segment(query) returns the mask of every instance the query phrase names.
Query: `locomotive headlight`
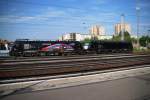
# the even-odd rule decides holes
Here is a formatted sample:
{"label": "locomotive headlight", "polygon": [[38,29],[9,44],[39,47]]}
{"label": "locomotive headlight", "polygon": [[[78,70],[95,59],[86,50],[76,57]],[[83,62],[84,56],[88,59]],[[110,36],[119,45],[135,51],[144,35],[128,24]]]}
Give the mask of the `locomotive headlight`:
{"label": "locomotive headlight", "polygon": [[86,51],[89,47],[89,43],[85,43],[85,45],[83,47]]}
{"label": "locomotive headlight", "polygon": [[86,50],[88,49],[88,46],[86,45],[82,47]]}

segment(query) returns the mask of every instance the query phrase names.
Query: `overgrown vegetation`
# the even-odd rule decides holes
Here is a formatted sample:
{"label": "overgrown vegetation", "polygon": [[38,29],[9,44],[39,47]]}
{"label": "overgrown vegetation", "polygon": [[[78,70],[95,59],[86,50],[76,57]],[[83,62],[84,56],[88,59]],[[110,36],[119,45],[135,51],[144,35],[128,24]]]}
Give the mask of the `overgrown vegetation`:
{"label": "overgrown vegetation", "polygon": [[[132,40],[130,35],[127,31],[125,32],[124,33],[124,40],[127,41],[131,42]],[[119,35],[113,35],[113,36],[112,40],[115,41],[121,41],[121,40],[122,35],[120,31]]]}
{"label": "overgrown vegetation", "polygon": [[150,42],[150,37],[148,36],[142,36],[139,40],[141,46],[146,47]]}

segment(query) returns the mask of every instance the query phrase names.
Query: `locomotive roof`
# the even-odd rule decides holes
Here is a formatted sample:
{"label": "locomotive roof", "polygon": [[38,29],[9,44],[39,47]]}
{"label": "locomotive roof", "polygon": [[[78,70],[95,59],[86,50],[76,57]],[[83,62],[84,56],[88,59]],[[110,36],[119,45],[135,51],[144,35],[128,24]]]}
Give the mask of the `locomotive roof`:
{"label": "locomotive roof", "polygon": [[16,40],[15,43],[81,43],[78,41],[40,41],[28,40],[29,41],[23,40],[25,41],[21,40],[21,41]]}
{"label": "locomotive roof", "polygon": [[130,43],[132,42],[124,41],[112,41],[100,40],[95,40],[90,42],[101,43]]}

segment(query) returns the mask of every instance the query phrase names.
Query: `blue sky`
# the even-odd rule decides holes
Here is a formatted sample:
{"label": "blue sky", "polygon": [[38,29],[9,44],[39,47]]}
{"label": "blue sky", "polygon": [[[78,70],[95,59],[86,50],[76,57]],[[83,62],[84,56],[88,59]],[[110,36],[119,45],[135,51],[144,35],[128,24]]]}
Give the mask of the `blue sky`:
{"label": "blue sky", "polygon": [[[120,22],[120,16],[123,12],[125,15],[125,21],[130,24],[131,24],[132,28],[132,34],[136,33],[136,2],[137,0],[0,0],[0,38],[4,39],[13,40],[17,39],[18,38],[41,39],[52,40],[56,39],[63,34],[71,32],[77,32],[85,34],[86,32],[88,35],[90,26],[95,25],[95,24],[102,25],[105,27],[106,33],[108,35],[112,35],[114,31],[114,26],[115,24]],[[140,34],[146,34],[147,30],[150,29],[150,0],[138,0],[138,6],[141,8],[140,11]]]}

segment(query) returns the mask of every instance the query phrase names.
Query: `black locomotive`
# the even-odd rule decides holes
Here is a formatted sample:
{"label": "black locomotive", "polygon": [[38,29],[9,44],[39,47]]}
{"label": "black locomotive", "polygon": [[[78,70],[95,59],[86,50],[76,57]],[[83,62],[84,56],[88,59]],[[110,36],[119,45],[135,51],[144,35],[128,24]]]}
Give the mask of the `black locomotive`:
{"label": "black locomotive", "polygon": [[[40,50],[45,47],[56,44],[65,44],[71,46],[73,49],[72,54],[85,54],[89,53],[93,54],[93,53],[97,54],[101,53],[118,52],[125,53],[132,52],[133,48],[133,47],[131,42],[119,41],[118,42],[114,41],[92,41],[88,43],[84,44],[80,43],[82,42],[76,41],[33,41],[26,39],[22,40],[16,40],[14,43],[14,44],[11,49],[10,54],[10,55],[15,56],[37,56],[41,55],[40,52],[41,54]],[[66,53],[66,51],[61,51],[61,54]],[[60,48],[60,50],[66,50],[61,48]],[[60,53],[59,49],[58,52]]]}
{"label": "black locomotive", "polygon": [[116,53],[127,53],[132,52],[133,48],[132,43],[131,42],[119,41],[91,41],[87,46],[86,44],[87,48],[86,46],[86,52],[95,53],[99,54],[100,53],[113,53],[111,52]]}
{"label": "black locomotive", "polygon": [[72,52],[75,54],[80,54],[83,49],[81,43],[77,41],[36,41],[25,39],[21,40],[16,40],[14,43],[14,44],[11,49],[10,54],[12,56],[39,56],[41,55],[40,52],[41,54],[40,50],[45,47],[52,45],[60,43],[58,44],[66,44],[72,46],[74,51]]}

